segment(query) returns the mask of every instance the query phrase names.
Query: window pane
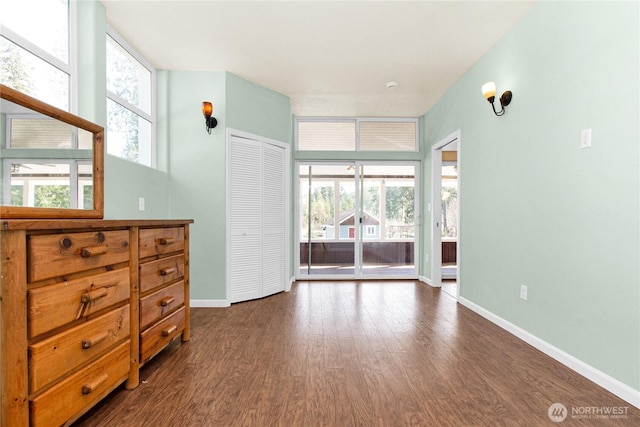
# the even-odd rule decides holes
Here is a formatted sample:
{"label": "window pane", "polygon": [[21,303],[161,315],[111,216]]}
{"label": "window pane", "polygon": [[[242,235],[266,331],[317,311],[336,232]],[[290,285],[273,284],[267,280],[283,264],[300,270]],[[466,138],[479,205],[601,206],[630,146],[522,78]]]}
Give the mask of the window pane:
{"label": "window pane", "polygon": [[70,179],[69,173],[70,169],[69,164],[41,163],[43,164],[27,163],[11,163],[11,201],[12,205],[35,207],[66,208],[71,207]]}
{"label": "window pane", "polygon": [[9,0],[0,0],[0,7],[0,23],[62,61],[68,64],[69,52],[69,41],[68,37],[69,31],[68,4],[67,0],[31,0],[27,1]]}
{"label": "window pane", "polygon": [[44,118],[40,119],[22,118],[11,118],[11,129],[10,148],[17,148],[52,149],[72,149],[73,126],[54,119]]}
{"label": "window pane", "polygon": [[[363,183],[363,216],[362,273],[366,276],[380,275],[389,276],[397,276],[412,275],[416,273],[414,252],[415,254],[415,166],[405,165],[364,165],[362,169]],[[373,211],[378,205],[381,211],[379,215],[368,215],[367,206]],[[370,194],[372,202],[366,200]]]}
{"label": "window pane", "polygon": [[91,164],[86,164],[78,164],[78,206],[83,209],[93,209],[93,168]]}
{"label": "window pane", "polygon": [[300,273],[305,275],[322,274],[354,274],[355,248],[354,244],[355,228],[354,220],[355,190],[355,170],[352,164],[335,164],[333,165],[299,165],[300,189],[300,258]]}
{"label": "window pane", "polygon": [[151,114],[151,72],[132,56],[110,37],[107,37],[107,90],[121,97],[132,105],[137,107],[148,114]]}
{"label": "window pane", "polygon": [[8,143],[8,148],[51,149],[73,149],[75,145],[76,132],[77,134],[77,148],[83,150],[92,150],[93,146],[93,134],[90,132],[54,119],[43,117],[42,118],[13,116],[8,120],[10,128],[10,136]]}
{"label": "window pane", "polygon": [[69,110],[69,75],[16,45],[3,37],[0,37],[0,83],[64,110]]}
{"label": "window pane", "polygon": [[149,166],[151,166],[151,123],[113,101],[109,99],[107,101],[107,127],[108,131],[107,140],[107,152],[113,155]]}
{"label": "window pane", "polygon": [[441,225],[441,236],[444,238],[457,238],[457,167],[452,165],[443,165],[442,170],[442,183],[441,198],[442,202],[441,209]]}
{"label": "window pane", "polygon": [[11,203],[9,203],[13,206],[23,206],[23,186],[21,182],[20,185],[11,185]]}
{"label": "window pane", "polygon": [[310,122],[300,121],[298,124],[298,150],[344,151],[355,151],[355,122]]}
{"label": "window pane", "polygon": [[414,237],[415,227],[414,209],[415,185],[414,179],[388,179],[384,181],[386,185],[385,198],[385,221],[387,226],[385,238],[390,239],[410,239]]}
{"label": "window pane", "polygon": [[363,239],[380,239],[380,188],[381,186],[380,179],[373,179],[363,178],[362,209]]}
{"label": "window pane", "polygon": [[384,122],[360,121],[360,150],[365,151],[416,151],[416,122]]}
{"label": "window pane", "polygon": [[81,149],[93,149],[93,134],[90,132],[83,129],[78,129],[78,148]]}

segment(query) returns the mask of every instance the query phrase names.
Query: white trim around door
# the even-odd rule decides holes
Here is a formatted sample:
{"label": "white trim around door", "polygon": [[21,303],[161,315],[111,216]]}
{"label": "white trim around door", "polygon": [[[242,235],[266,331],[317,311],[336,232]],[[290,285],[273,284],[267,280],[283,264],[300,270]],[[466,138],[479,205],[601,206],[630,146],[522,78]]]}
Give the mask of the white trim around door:
{"label": "white trim around door", "polygon": [[442,150],[446,147],[451,147],[455,146],[458,153],[458,228],[457,226],[458,233],[456,249],[457,266],[456,271],[457,297],[459,297],[460,287],[460,208],[460,178],[461,138],[461,131],[457,130],[444,138],[432,146],[431,151],[432,184],[431,199],[431,278],[428,284],[434,287],[442,287],[442,253],[441,220],[442,211],[441,204],[442,172]]}

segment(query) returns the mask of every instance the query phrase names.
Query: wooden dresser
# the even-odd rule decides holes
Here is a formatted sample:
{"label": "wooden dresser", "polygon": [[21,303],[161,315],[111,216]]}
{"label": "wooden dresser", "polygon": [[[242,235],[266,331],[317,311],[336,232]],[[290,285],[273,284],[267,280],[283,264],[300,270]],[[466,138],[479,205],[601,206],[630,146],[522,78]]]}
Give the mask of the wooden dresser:
{"label": "wooden dresser", "polygon": [[1,426],[57,426],[71,423],[124,381],[128,389],[138,386],[140,367],[180,335],[183,341],[189,340],[189,220],[6,220],[2,222],[0,254],[2,261],[0,318]]}

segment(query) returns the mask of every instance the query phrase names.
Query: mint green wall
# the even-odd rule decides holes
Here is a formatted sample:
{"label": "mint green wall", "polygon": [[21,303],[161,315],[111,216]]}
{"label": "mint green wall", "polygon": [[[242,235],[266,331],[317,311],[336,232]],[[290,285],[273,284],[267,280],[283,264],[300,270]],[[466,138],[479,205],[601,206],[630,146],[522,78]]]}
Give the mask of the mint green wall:
{"label": "mint green wall", "polygon": [[[135,219],[166,218],[169,213],[168,195],[169,179],[165,172],[143,166],[106,154],[105,159],[105,210],[104,217],[110,219]],[[78,88],[78,115],[106,127],[106,13],[103,5],[97,1],[82,1],[77,3]],[[138,197],[145,197],[145,211],[138,211]],[[105,128],[105,141],[107,145],[109,136]],[[160,156],[161,160],[166,162],[165,157]]]}
{"label": "mint green wall", "polygon": [[[290,99],[283,95],[241,78],[231,73],[227,73],[226,86],[226,95],[227,127],[282,142],[292,144],[292,117]],[[293,275],[293,254],[291,252],[289,277]],[[294,235],[293,222],[290,226],[290,236]],[[292,168],[293,163],[290,158],[288,162]]]}
{"label": "mint green wall", "polygon": [[[461,296],[640,391],[640,273],[637,268],[640,257],[639,94],[640,89],[638,2],[541,2],[480,61],[420,121],[424,145],[423,208],[430,196],[430,146],[454,131],[461,129]],[[194,218],[191,233],[192,299],[224,299],[226,243],[225,168],[225,129],[229,127],[287,142],[291,142],[291,113],[288,98],[228,73],[161,71],[158,76],[158,171],[107,155],[105,163],[105,218]],[[106,125],[105,54],[106,13],[99,0],[78,2],[78,114],[101,125]],[[480,93],[481,84],[495,79],[499,92],[511,89],[515,97],[505,117],[495,117]],[[205,132],[199,104],[211,99],[220,125],[209,135]],[[578,149],[581,129],[593,128],[593,148]],[[519,300],[519,285],[529,285],[529,301]],[[138,212],[138,197],[145,197],[146,212]],[[321,158],[315,153],[303,153],[298,158],[308,160]],[[421,255],[423,275],[430,273],[430,265]],[[423,232],[423,245],[428,254],[429,230]],[[423,209],[424,225],[430,213]]]}
{"label": "mint green wall", "polygon": [[[640,260],[639,75],[639,6],[637,2],[541,2],[483,58],[425,115],[428,147],[459,128],[461,132],[460,187],[461,253],[461,296],[633,388],[640,391]],[[504,117],[495,117],[480,92],[481,85],[490,79],[496,82],[499,94],[508,89],[513,91],[513,100]],[[593,148],[579,149],[581,130],[593,128]],[[519,299],[520,284],[528,285],[528,302]]]}
{"label": "mint green wall", "polygon": [[[164,109],[168,118],[169,162],[169,171],[171,178],[170,205],[170,216],[174,218],[190,218],[196,220],[190,229],[190,251],[191,299],[225,299],[226,257],[226,209],[226,198],[225,187],[226,179],[225,140],[225,85],[226,73],[221,71],[209,72],[168,71],[166,90],[168,105],[158,105],[158,110]],[[206,132],[201,107],[202,101],[211,101],[215,107],[213,115],[218,121],[218,125],[210,135]]]}
{"label": "mint green wall", "polygon": [[76,2],[77,14],[77,95],[77,114],[84,118],[106,128],[106,12],[102,4],[95,0]]}
{"label": "mint green wall", "polygon": [[[157,74],[157,169],[145,167],[105,154],[105,219],[192,218],[196,221],[191,230],[191,253],[192,297],[196,299],[225,299],[225,261],[226,257],[225,234],[225,190],[226,92],[230,92],[231,127],[285,142],[291,141],[291,112],[288,98],[225,72],[183,72],[159,70]],[[78,2],[78,114],[101,125],[106,126],[106,11],[98,0]],[[214,103],[214,115],[218,120],[218,126],[209,136],[205,131],[200,106],[206,99]],[[138,211],[138,197],[145,197],[145,212]],[[108,145],[108,131],[105,138]]]}
{"label": "mint green wall", "polygon": [[[105,155],[105,218],[114,219],[160,219],[169,217],[169,177],[167,173],[131,162],[114,156]],[[139,211],[139,197],[144,197],[145,211]]]}
{"label": "mint green wall", "polygon": [[[290,143],[291,115],[289,98],[249,82],[229,73],[218,71],[206,72],[168,71],[162,72],[164,85],[158,89],[167,93],[158,98],[166,100],[157,107],[168,119],[169,162],[171,218],[193,218],[195,222],[190,230],[191,297],[195,299],[224,300],[226,296],[226,130],[227,127]],[[214,116],[219,123],[209,136],[205,130],[204,119],[200,110],[202,101],[211,101],[214,106]]]}
{"label": "mint green wall", "polygon": [[291,143],[292,120],[290,102],[289,98],[283,95],[243,79],[228,72],[226,82],[226,97],[227,127],[243,131],[282,142]]}

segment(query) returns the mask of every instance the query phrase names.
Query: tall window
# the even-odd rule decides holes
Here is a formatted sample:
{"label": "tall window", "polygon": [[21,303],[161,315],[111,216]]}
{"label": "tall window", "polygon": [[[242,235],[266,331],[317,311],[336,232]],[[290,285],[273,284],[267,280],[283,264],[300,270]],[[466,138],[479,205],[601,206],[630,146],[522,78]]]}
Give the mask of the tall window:
{"label": "tall window", "polygon": [[71,19],[69,0],[32,0],[28,1],[0,0],[0,83],[20,91],[64,110],[71,111],[71,93],[73,70],[73,51],[70,47],[73,41]]}
{"label": "tall window", "polygon": [[148,166],[155,166],[155,69],[120,37],[113,30],[109,29],[107,39],[107,129],[108,133],[107,142],[107,153]]}
{"label": "tall window", "polygon": [[[92,174],[91,157],[92,135],[83,135],[84,131],[30,111],[14,110],[15,106],[3,105],[1,142],[2,141],[1,183],[2,203],[6,205],[59,208],[92,208]],[[73,111],[73,78],[75,71],[75,52],[74,3],[67,0],[32,0],[28,1],[0,0],[0,83],[66,111]],[[67,153],[76,149],[81,160],[71,160]]]}

